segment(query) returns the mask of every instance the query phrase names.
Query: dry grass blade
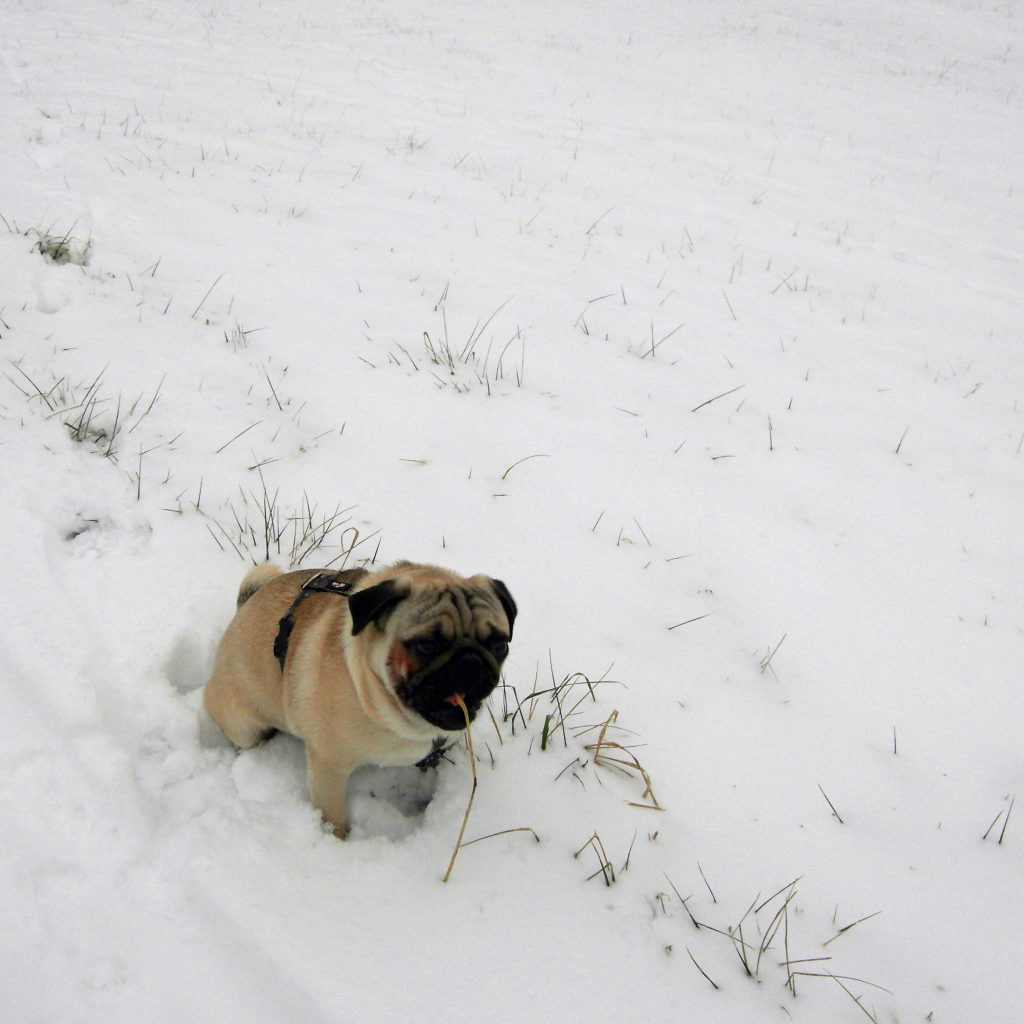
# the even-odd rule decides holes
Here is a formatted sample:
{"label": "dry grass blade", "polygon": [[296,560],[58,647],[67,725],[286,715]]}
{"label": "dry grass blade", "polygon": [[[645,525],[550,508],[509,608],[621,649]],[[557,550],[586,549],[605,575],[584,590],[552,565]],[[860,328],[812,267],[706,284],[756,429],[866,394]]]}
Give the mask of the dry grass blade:
{"label": "dry grass blade", "polygon": [[1007,810],[1006,815],[1000,834],[997,845],[1002,845],[1010,815],[1012,812],[1015,801],[1015,795],[1011,800],[1010,804]]}
{"label": "dry grass blade", "polygon": [[835,935],[827,941],[823,943],[823,947],[827,947],[831,943],[857,925],[874,917],[882,913],[882,911],[878,911],[861,918],[839,929]]}
{"label": "dry grass blade", "polygon": [[717,899],[703,871],[702,867],[698,860],[697,864],[698,870],[707,889],[712,898],[713,903],[717,904]]}
{"label": "dry grass blade", "polygon": [[720,987],[716,984],[696,960],[688,947],[685,947],[688,954],[691,960],[700,972],[712,986],[715,990],[719,990]]}
{"label": "dry grass blade", "polygon": [[745,386],[742,384],[719,394],[701,403],[697,406],[690,410],[694,413],[720,399],[736,392]]}
{"label": "dry grass blade", "polygon": [[[589,698],[593,703],[597,703],[595,686],[614,682],[603,676],[597,680],[592,680],[582,673],[577,672],[565,677],[561,683],[555,688],[552,699],[556,702],[562,715],[561,724],[576,714],[578,708]],[[585,690],[572,706],[566,711],[561,708],[560,702],[556,698],[563,690],[571,694],[572,688],[582,686]],[[581,734],[577,732],[577,737]]]}
{"label": "dry grass blade", "polygon": [[550,455],[543,453],[538,453],[526,456],[518,460],[508,467],[502,474],[500,479],[504,481],[512,470],[526,461],[537,458],[544,457],[550,457]]}
{"label": "dry grass blade", "polygon": [[880,985],[860,978],[842,975],[837,975],[827,971],[817,972],[803,971],[801,972],[794,972],[800,976],[830,978],[837,981],[843,980],[866,985],[884,992],[889,995],[893,994],[891,991]]}
{"label": "dry grass blade", "polygon": [[504,741],[499,727],[493,712],[488,705],[487,711],[498,738],[499,742],[499,745],[504,746]]}
{"label": "dry grass blade", "polygon": [[619,713],[617,710],[613,710],[610,715],[601,725],[597,742],[593,747],[595,763],[600,756],[601,749],[604,744],[607,731],[617,720]]}
{"label": "dry grass blade", "polygon": [[522,832],[527,832],[531,834],[536,842],[540,843],[540,837],[533,828],[526,826],[502,830],[461,843],[459,847],[466,847],[482,841],[504,835]]}
{"label": "dry grass blade", "polygon": [[818,787],[823,796],[826,800],[834,816],[836,817],[840,824],[845,824],[832,802],[819,783]]}
{"label": "dry grass blade", "polygon": [[463,838],[473,804],[478,783],[468,710],[461,696],[457,696],[455,701],[462,710],[465,721],[465,735],[472,778],[471,791],[456,843],[451,856],[443,881],[447,883],[451,875],[458,852],[461,847]]}
{"label": "dry grass blade", "polygon": [[754,899],[741,919],[735,929],[730,929],[728,933],[748,977],[752,977],[754,973],[750,967],[747,951],[753,949],[744,938],[742,928],[744,922],[754,909],[761,895],[759,893]]}
{"label": "dry grass blade", "polygon": [[223,273],[218,276],[195,308],[191,316],[193,320],[223,277]]}
{"label": "dry grass blade", "polygon": [[263,373],[275,403],[279,410],[283,412],[283,407],[265,366],[261,361],[260,366]]}
{"label": "dry grass blade", "polygon": [[750,948],[744,938],[742,928],[742,920],[737,927],[738,942],[734,938],[734,948],[735,948],[745,972],[748,977],[753,977],[754,973],[751,969],[746,949]]}
{"label": "dry grass blade", "polygon": [[513,296],[511,296],[500,304],[497,308],[487,319],[482,326],[474,327],[466,344],[459,356],[460,361],[465,362],[472,353],[484,332],[497,316],[512,300]]}
{"label": "dry grass blade", "polygon": [[784,948],[787,968],[787,985],[790,989],[792,996],[796,996],[795,978],[792,971],[789,947],[788,906],[788,901],[784,906],[783,922],[784,934]]}
{"label": "dry grass blade", "polygon": [[987,839],[992,830],[1003,815],[1004,811],[1000,810],[995,817],[988,828],[982,836],[983,841]]}
{"label": "dry grass blade", "polygon": [[[50,400],[50,396],[55,389],[59,386],[62,381],[58,381],[50,392],[43,392],[36,383],[22,368],[18,363],[8,359],[9,365],[21,375],[25,379],[34,391],[36,397],[40,398],[50,411],[53,412],[55,407]],[[27,399],[33,397],[26,392],[13,380],[8,375],[7,378]]]}
{"label": "dry grass blade", "polygon": [[746,951],[752,951],[756,948],[741,938],[736,931],[729,931],[718,928],[705,922],[695,922],[700,928],[704,928],[715,934],[720,935],[727,939],[731,942],[739,953],[742,948],[741,959],[743,961]]}
{"label": "dry grass blade", "polygon": [[755,965],[755,974],[759,973],[759,968],[762,956],[769,947],[775,936],[783,924],[783,918],[788,912],[788,906],[796,894],[796,890],[792,889],[783,904],[775,914],[766,930],[760,947]]}
{"label": "dry grass blade", "polygon": [[620,874],[624,872],[628,869],[634,845],[638,834],[637,830],[635,830],[629,846],[625,860],[620,870]]}
{"label": "dry grass blade", "polygon": [[759,913],[766,906],[776,898],[788,889],[790,889],[804,877],[801,875],[796,878],[782,887],[771,896],[760,904],[754,911],[755,915]]}
{"label": "dry grass blade", "polygon": [[[649,774],[629,748],[615,741],[606,738],[607,729],[612,726],[618,714],[615,710],[603,726],[597,742],[584,748],[592,753],[594,765],[616,770],[627,776],[639,776],[643,782],[644,787],[640,800],[649,802],[636,804],[655,809],[662,809],[653,792],[653,785]],[[622,756],[612,756],[607,751],[618,751]]]}
{"label": "dry grass blade", "polygon": [[255,427],[260,425],[263,421],[259,420],[252,423],[230,439],[217,449],[214,454],[219,454],[235,441]]}
{"label": "dry grass blade", "polygon": [[789,633],[783,635],[779,642],[774,648],[769,650],[769,652],[761,662],[760,665],[760,672],[763,674],[770,666],[772,661],[786,639]]}
{"label": "dry grass blade", "polygon": [[831,978],[846,992],[873,1024],[878,1024],[877,1017],[864,1006],[860,997],[856,996],[842,981],[850,981],[871,986],[891,996],[892,992],[877,984],[861,979],[837,975],[826,971],[821,973],[813,972],[791,972],[795,975],[814,977]]}
{"label": "dry grass blade", "polygon": [[704,614],[685,620],[667,628],[671,631],[681,627],[701,620],[710,616],[714,613],[704,613]]}
{"label": "dry grass blade", "polygon": [[616,881],[614,869],[606,853],[599,835],[595,832],[574,854],[574,860],[588,847],[592,847],[597,855],[600,866],[597,870],[585,880],[589,881],[599,874],[603,875],[606,886],[610,886]]}
{"label": "dry grass blade", "polygon": [[683,898],[674,883],[668,875],[663,872],[667,881],[686,912],[691,922],[698,931],[702,926],[696,919],[688,907],[687,902],[691,897]]}

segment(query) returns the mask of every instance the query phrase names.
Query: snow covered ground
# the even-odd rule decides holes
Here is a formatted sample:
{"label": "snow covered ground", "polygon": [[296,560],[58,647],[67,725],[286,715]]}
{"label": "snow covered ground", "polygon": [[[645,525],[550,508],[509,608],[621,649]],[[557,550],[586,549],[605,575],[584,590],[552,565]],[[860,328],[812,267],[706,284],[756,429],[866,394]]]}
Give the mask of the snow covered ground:
{"label": "snow covered ground", "polygon": [[[191,0],[6,0],[0,25],[0,309],[3,625],[0,641],[0,981],[6,1022],[776,1021],[1015,1022],[1024,1019],[1016,956],[1024,901],[1024,722],[1020,690],[1024,656],[1023,11],[1018,3],[537,3]],[[449,884],[441,884],[467,801],[470,770],[461,748],[437,773],[366,771],[353,783],[354,835],[343,845],[324,831],[304,792],[302,747],[285,736],[238,755],[199,716],[199,691],[246,565],[263,556],[266,520],[284,531],[271,556],[307,561],[413,558],[504,578],[521,607],[503,693],[474,728],[480,783],[467,838],[528,827],[462,849]]]}

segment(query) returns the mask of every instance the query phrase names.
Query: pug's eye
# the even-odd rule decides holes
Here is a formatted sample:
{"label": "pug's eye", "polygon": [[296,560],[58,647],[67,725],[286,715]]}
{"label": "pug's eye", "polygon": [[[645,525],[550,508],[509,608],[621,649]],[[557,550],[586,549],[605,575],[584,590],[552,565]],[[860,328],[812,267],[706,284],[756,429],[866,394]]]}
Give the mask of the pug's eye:
{"label": "pug's eye", "polygon": [[508,642],[500,637],[494,637],[487,641],[485,645],[488,649],[496,661],[501,661],[507,656],[509,648]]}
{"label": "pug's eye", "polygon": [[440,645],[434,640],[426,638],[412,640],[407,642],[406,646],[409,651],[420,660],[426,660],[432,657],[438,653],[440,649]]}

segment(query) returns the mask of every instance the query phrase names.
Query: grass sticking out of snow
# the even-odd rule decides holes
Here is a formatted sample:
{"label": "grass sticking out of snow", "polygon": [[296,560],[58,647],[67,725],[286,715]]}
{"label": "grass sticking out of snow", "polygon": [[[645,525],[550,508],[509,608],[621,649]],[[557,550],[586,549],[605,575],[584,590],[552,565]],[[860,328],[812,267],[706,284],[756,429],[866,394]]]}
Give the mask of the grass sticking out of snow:
{"label": "grass sticking out of snow", "polygon": [[[927,6],[846,5],[839,19],[814,6],[680,3],[655,11],[615,5],[330,4],[84,5],[60,1],[5,10],[0,105],[5,144],[0,170],[0,447],[5,487],[0,803],[5,1013],[13,1020],[369,1020],[525,1018],[570,1012],[590,1022],[704,1020],[1024,1020],[1010,977],[1023,875],[1014,798],[1022,789],[1016,683],[1022,624],[1024,401],[1020,285],[1024,16],[940,0]],[[301,745],[284,735],[243,754],[208,740],[197,696],[246,564],[269,557],[287,565],[356,565],[408,557],[507,580],[521,611],[502,687],[472,733],[479,788],[449,886],[439,884],[467,805],[461,743],[433,775],[376,767],[354,779],[352,841],[327,837],[306,795]],[[430,943],[440,944],[464,997],[441,1002]]]}

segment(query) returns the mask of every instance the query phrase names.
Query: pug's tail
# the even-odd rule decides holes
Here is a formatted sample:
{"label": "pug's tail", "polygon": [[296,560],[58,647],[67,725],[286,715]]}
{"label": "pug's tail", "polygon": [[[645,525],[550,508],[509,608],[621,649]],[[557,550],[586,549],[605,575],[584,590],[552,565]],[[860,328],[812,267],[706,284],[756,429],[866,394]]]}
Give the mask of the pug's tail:
{"label": "pug's tail", "polygon": [[238,594],[236,608],[239,608],[265,584],[283,573],[282,569],[270,562],[265,562],[252,568],[242,580]]}

